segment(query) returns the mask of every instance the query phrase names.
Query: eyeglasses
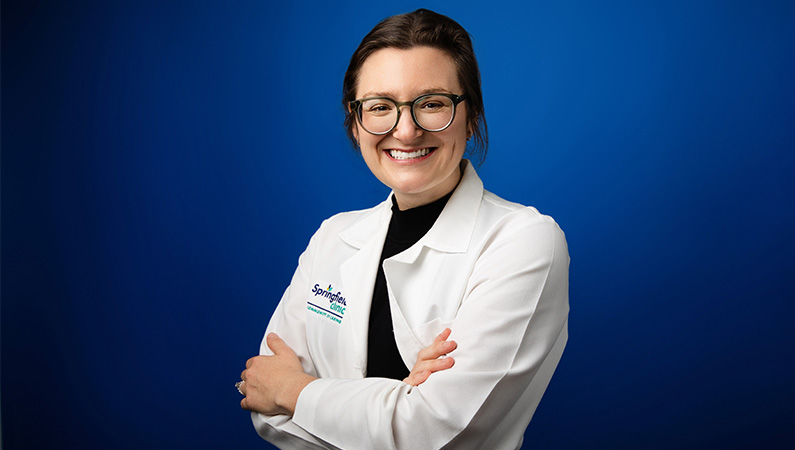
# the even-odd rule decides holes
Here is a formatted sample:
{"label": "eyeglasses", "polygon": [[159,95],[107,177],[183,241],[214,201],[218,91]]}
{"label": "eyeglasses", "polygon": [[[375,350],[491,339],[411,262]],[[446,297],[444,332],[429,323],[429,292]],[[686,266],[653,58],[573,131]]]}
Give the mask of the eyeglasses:
{"label": "eyeglasses", "polygon": [[402,106],[410,106],[411,113],[414,123],[420,128],[426,131],[433,132],[441,131],[449,127],[455,117],[456,105],[465,100],[464,96],[442,93],[430,93],[418,97],[412,101],[406,102],[399,102],[386,97],[369,97],[350,102],[350,108],[356,115],[361,126],[368,132],[375,135],[382,135],[390,133],[398,125]]}

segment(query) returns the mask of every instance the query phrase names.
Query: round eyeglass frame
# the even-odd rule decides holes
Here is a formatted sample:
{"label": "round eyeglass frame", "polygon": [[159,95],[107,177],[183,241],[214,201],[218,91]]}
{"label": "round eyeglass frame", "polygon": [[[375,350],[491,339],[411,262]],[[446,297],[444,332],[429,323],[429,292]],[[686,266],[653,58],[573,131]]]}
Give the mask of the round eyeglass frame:
{"label": "round eyeglass frame", "polygon": [[[359,123],[366,132],[375,135],[385,135],[393,132],[400,120],[401,110],[401,106],[409,106],[413,121],[417,127],[425,131],[432,132],[438,132],[447,129],[454,121],[457,108],[457,105],[466,99],[464,95],[459,95],[444,93],[427,93],[419,96],[412,101],[404,102],[398,102],[388,97],[370,97],[354,100],[348,104],[356,116]],[[422,126],[417,120],[414,109],[415,104],[419,101],[430,96],[441,96],[449,98],[452,101],[453,109],[449,122],[443,127],[436,129],[429,129]],[[388,130],[383,132],[372,132],[365,127],[362,120],[362,106],[364,101],[380,99],[389,101],[396,106],[397,114],[394,125]]]}

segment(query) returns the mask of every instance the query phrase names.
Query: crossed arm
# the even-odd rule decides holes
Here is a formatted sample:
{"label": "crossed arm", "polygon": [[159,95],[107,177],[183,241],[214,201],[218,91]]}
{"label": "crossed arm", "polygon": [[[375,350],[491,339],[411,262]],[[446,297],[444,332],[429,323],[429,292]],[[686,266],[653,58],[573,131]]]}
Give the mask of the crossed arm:
{"label": "crossed arm", "polygon": [[[562,354],[567,338],[568,294],[568,255],[563,234],[553,222],[544,219],[534,220],[530,211],[517,210],[516,214],[531,215],[531,221],[503,220],[491,233],[502,233],[500,239],[486,239],[478,252],[476,264],[467,279],[467,290],[455,317],[456,341],[462,348],[455,352],[455,366],[438,356],[451,352],[442,348],[450,334],[446,331],[418,355],[417,361],[405,382],[383,379],[313,378],[318,375],[301,338],[305,332],[301,320],[305,312],[301,302],[281,302],[268,328],[283,335],[294,347],[295,352],[275,335],[266,337],[261,353],[274,355],[253,357],[241,375],[244,379],[243,390],[247,397],[240,406],[253,411],[252,419],[258,432],[269,441],[291,446],[295,437],[307,442],[302,448],[351,447],[374,448],[440,448],[447,445],[457,448],[492,448],[516,446],[532,416]],[[299,265],[293,285],[300,285],[303,265]],[[290,320],[297,325],[284,326]]]}
{"label": "crossed arm", "polygon": [[[246,364],[246,368],[241,374],[242,384],[241,389],[245,396],[241,403],[242,408],[268,415],[279,414],[292,415],[295,411],[296,403],[301,392],[306,386],[317,378],[305,373],[295,352],[275,333],[270,333],[267,337],[267,345],[275,354],[271,356],[262,355],[250,358]],[[432,344],[419,352],[417,360],[408,377],[402,381],[415,387],[425,382],[432,373],[451,368],[454,364],[454,358],[445,356],[457,348],[456,341],[448,341],[451,331],[448,327],[437,336]]]}

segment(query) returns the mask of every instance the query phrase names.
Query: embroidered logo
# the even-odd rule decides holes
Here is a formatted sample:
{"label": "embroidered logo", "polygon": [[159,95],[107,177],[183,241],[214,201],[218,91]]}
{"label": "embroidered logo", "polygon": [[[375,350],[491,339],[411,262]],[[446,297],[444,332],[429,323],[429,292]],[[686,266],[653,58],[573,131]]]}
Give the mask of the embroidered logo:
{"label": "embroidered logo", "polygon": [[[314,295],[313,302],[307,301],[307,309],[330,320],[339,324],[342,320],[347,306],[346,299],[340,291],[335,292],[331,284],[326,288],[322,288],[319,284],[315,284],[311,291]],[[321,296],[321,300],[316,298]],[[324,300],[327,300],[328,305]]]}

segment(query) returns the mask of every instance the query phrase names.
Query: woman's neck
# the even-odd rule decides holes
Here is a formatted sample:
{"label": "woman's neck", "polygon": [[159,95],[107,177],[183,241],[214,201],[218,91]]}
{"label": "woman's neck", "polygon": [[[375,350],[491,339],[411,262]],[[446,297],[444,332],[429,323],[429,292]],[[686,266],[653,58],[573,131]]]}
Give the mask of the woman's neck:
{"label": "woman's neck", "polygon": [[463,160],[458,169],[452,172],[449,177],[437,185],[420,193],[409,193],[394,191],[394,196],[397,203],[398,209],[402,211],[418,207],[432,203],[455,190],[463,177],[463,173],[466,166]]}

